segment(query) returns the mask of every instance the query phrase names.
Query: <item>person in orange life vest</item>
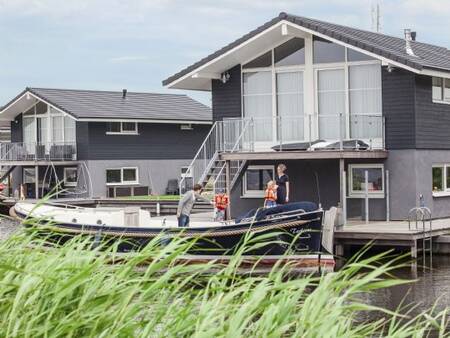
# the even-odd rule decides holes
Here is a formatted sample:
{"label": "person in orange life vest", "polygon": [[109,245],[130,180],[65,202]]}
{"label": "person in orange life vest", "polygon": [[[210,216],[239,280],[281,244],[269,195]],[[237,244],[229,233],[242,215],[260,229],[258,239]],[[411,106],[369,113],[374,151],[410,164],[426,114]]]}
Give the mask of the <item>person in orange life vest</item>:
{"label": "person in orange life vest", "polygon": [[272,180],[267,183],[267,188],[265,191],[265,198],[264,207],[268,208],[277,206],[276,205],[277,195],[277,189],[278,187],[273,180]]}
{"label": "person in orange life vest", "polygon": [[226,207],[227,209],[229,203],[229,199],[227,195],[223,191],[219,191],[219,193],[215,195],[215,200],[214,198],[215,203],[215,207],[216,211],[215,216],[215,220],[221,222],[225,220],[225,215]]}

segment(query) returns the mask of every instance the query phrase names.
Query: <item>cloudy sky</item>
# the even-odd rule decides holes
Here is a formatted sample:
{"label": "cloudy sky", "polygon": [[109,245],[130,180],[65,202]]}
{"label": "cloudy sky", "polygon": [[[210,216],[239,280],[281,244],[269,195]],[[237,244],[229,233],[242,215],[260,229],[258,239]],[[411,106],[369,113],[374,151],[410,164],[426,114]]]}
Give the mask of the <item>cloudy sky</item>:
{"label": "cloudy sky", "polygon": [[[366,29],[371,27],[370,14],[371,0],[162,0],[0,0],[0,106],[16,95],[27,86],[61,88],[119,90],[165,92],[160,81],[278,15],[281,11]],[[404,28],[408,27],[418,31],[418,40],[450,47],[450,0],[382,0],[382,27],[385,34],[401,36]],[[188,92],[192,96],[210,105],[210,97],[205,93]]]}

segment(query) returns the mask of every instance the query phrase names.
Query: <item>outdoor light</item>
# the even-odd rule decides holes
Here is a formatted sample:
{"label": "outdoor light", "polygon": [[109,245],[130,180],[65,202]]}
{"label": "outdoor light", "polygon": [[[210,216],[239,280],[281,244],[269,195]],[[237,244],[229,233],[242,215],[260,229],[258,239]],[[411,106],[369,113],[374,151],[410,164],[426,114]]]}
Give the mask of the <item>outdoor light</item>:
{"label": "outdoor light", "polygon": [[230,74],[227,72],[223,73],[222,72],[221,79],[224,84],[227,83],[230,78]]}
{"label": "outdoor light", "polygon": [[391,72],[395,69],[394,68],[393,66],[389,64],[387,67],[387,70],[389,73],[393,73]]}

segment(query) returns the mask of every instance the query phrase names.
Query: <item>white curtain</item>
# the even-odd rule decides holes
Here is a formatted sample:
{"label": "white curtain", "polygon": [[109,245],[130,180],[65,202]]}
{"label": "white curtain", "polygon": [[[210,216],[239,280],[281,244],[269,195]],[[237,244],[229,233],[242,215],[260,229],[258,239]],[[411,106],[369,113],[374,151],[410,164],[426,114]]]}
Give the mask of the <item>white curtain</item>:
{"label": "white curtain", "polygon": [[349,82],[350,104],[350,134],[351,138],[377,138],[382,137],[382,117],[381,82],[381,66],[378,64],[372,64],[370,65],[355,65],[349,67]]}
{"label": "white curtain", "polygon": [[75,120],[72,118],[68,116],[65,116],[64,119],[64,141],[67,143],[75,143]]}
{"label": "white curtain", "polygon": [[63,121],[64,117],[62,116],[52,116],[52,142],[58,144],[60,144],[64,142],[64,136],[63,132],[64,126]]}
{"label": "white curtain", "polygon": [[343,119],[339,114],[345,114],[345,74],[343,69],[332,69],[328,70],[319,70],[317,74],[318,100],[319,126],[319,138],[327,140],[338,140],[341,136],[345,138],[345,124]]}
{"label": "white curtain", "polygon": [[243,74],[243,88],[244,110],[244,116],[247,118],[253,118],[254,122],[255,141],[272,141],[273,130],[272,123],[272,79],[270,71],[263,71],[261,72],[252,72]]}
{"label": "white curtain", "polygon": [[285,72],[277,73],[276,81],[277,87],[277,107],[279,124],[278,131],[279,133],[278,138],[284,142],[287,141],[300,141],[304,140],[304,127],[303,82],[303,72],[296,71],[298,72]]}
{"label": "white curtain", "polygon": [[34,153],[35,149],[36,135],[36,129],[35,118],[34,116],[28,117],[23,116],[23,142],[28,152],[33,153]]}

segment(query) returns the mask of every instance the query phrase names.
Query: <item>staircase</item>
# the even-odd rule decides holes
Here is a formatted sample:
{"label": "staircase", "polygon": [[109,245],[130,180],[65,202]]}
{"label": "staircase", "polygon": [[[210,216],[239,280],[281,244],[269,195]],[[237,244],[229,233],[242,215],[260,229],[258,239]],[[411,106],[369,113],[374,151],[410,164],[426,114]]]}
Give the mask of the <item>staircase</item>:
{"label": "staircase", "polygon": [[[233,119],[223,121],[216,121],[209,132],[190,164],[187,170],[187,175],[181,178],[180,183],[180,194],[184,193],[191,188],[195,184],[200,184],[204,187],[205,195],[212,200],[218,191],[226,192],[227,173],[226,162],[220,156],[221,153],[228,152],[235,152],[251,148],[253,143],[250,138],[253,124],[251,120]],[[247,165],[247,161],[230,161],[229,174],[230,185],[229,190],[233,188],[241,174]]]}

